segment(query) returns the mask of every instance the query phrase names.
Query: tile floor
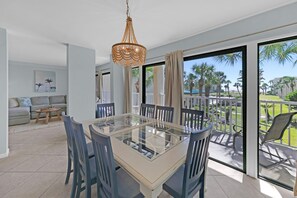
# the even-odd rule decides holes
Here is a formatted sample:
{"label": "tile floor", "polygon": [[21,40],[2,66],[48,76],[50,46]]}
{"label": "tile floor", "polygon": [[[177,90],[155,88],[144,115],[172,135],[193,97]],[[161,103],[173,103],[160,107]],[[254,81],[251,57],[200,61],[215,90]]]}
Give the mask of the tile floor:
{"label": "tile floor", "polygon": [[[10,153],[9,157],[0,160],[0,197],[22,198],[49,197],[57,198],[70,197],[71,184],[64,185],[67,160],[66,155],[66,138],[64,128],[61,122],[57,121],[44,125],[36,126],[32,123],[27,125],[21,126],[10,127],[9,143]],[[210,161],[207,176],[207,187],[206,198],[256,198],[273,197],[277,198],[284,197],[293,197],[292,192],[270,184],[264,181],[251,178],[237,171],[212,161]],[[170,196],[166,192],[162,192],[160,198],[166,198]],[[96,197],[96,189],[93,185],[92,192],[93,197]]]}

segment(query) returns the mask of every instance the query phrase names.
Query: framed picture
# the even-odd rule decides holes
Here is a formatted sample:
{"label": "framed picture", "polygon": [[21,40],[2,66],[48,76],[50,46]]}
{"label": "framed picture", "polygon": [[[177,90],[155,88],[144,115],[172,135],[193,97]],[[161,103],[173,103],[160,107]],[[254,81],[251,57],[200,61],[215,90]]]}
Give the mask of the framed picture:
{"label": "framed picture", "polygon": [[34,81],[35,83],[34,88],[35,92],[56,92],[56,73],[52,71],[41,71],[35,70],[34,73]]}

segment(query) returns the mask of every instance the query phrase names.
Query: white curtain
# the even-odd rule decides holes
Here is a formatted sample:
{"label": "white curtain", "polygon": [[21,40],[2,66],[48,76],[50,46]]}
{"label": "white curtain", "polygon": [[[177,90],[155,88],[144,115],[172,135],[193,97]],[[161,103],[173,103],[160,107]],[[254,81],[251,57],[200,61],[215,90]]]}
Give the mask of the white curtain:
{"label": "white curtain", "polygon": [[[103,83],[103,79],[102,72],[100,71],[97,72],[96,81],[96,95],[100,102],[101,101],[102,103],[102,97]],[[96,102],[98,102],[97,100]]]}
{"label": "white curtain", "polygon": [[169,53],[165,57],[165,105],[174,107],[174,118],[173,122],[177,124],[181,123],[180,122],[180,117],[181,109],[183,106],[183,52],[181,51],[177,51]]}
{"label": "white curtain", "polygon": [[125,67],[124,70],[125,87],[124,100],[124,113],[131,113],[132,111],[132,71],[130,67]]}

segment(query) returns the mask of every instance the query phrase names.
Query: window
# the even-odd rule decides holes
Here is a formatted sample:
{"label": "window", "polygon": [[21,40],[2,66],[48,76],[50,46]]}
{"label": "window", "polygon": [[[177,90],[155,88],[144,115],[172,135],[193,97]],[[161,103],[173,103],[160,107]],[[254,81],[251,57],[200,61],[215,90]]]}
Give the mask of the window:
{"label": "window", "polygon": [[134,67],[136,68],[132,68],[132,113],[137,114],[139,114],[140,109],[139,111],[140,105],[139,103],[140,99],[140,71],[139,67]]}
{"label": "window", "polygon": [[245,171],[245,128],[244,124],[245,116],[245,82],[246,48],[244,47],[230,49],[184,58],[184,104],[185,108],[195,109],[204,111],[205,122],[213,122],[214,128],[209,150],[211,158],[222,163],[240,170]]}
{"label": "window", "polygon": [[[264,144],[259,144],[258,157],[259,166],[258,167],[260,177],[264,178],[288,188],[292,189],[295,181],[296,171],[296,161],[297,156],[296,152],[297,144],[297,117],[295,115],[281,138],[274,138],[269,141],[262,141],[264,136],[278,115],[296,111],[297,107],[297,37],[293,38],[289,38],[262,43],[258,45],[259,60],[258,71],[259,78],[258,82],[259,98],[259,115],[258,119],[259,127],[259,142]],[[269,133],[282,133],[280,128],[276,130],[269,130]]]}

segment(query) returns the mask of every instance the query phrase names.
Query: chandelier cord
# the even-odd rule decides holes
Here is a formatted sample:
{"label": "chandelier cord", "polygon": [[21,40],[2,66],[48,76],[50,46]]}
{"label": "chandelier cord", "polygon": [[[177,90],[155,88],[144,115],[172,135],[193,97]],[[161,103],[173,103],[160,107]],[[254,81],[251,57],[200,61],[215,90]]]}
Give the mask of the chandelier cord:
{"label": "chandelier cord", "polygon": [[127,17],[130,17],[130,13],[129,8],[128,0],[126,0],[127,11],[126,12]]}

